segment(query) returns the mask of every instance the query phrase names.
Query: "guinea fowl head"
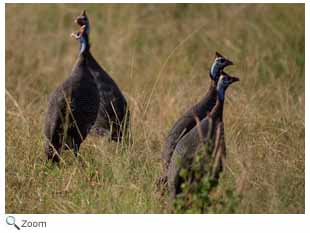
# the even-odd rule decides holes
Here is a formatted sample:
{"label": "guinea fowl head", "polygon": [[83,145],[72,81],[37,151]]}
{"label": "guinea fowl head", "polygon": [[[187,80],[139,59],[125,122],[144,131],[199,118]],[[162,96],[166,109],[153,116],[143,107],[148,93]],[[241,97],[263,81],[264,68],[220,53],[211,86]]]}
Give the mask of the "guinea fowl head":
{"label": "guinea fowl head", "polygon": [[210,72],[210,77],[216,82],[218,81],[220,74],[220,73],[226,66],[233,65],[233,62],[229,60],[220,54],[221,53],[216,52],[215,55],[215,59],[211,67]]}
{"label": "guinea fowl head", "polygon": [[218,80],[217,87],[218,96],[221,101],[223,101],[225,96],[225,92],[229,85],[240,80],[238,79],[240,78],[231,76],[223,71],[221,71],[220,74],[220,76]]}
{"label": "guinea fowl head", "polygon": [[89,21],[85,10],[83,10],[79,16],[75,19],[75,23],[76,23],[80,26],[80,30],[76,35],[80,36],[76,38],[80,39],[79,40],[81,45],[80,50],[80,54],[82,54],[82,53],[90,48],[89,40],[89,36],[90,28]]}
{"label": "guinea fowl head", "polygon": [[89,27],[89,22],[88,18],[86,14],[86,12],[84,9],[79,16],[75,19],[75,23],[76,23],[80,26],[84,26],[84,25],[88,27]]}

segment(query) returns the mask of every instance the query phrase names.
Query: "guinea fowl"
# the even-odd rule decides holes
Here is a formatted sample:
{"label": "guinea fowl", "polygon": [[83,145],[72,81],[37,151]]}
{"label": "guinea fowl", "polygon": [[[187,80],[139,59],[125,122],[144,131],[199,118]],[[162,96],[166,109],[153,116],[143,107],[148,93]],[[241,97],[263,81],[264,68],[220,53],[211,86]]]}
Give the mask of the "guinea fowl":
{"label": "guinea fowl", "polygon": [[[162,159],[164,160],[166,170],[168,168],[173,152],[179,140],[191,130],[197,123],[196,119],[202,120],[211,111],[214,106],[216,102],[216,86],[220,73],[226,66],[233,65],[233,62],[227,59],[223,56],[217,52],[216,52],[214,61],[210,69],[209,76],[211,80],[211,83],[206,95],[204,96],[202,100],[192,107],[180,118],[177,121],[170,130],[166,139],[162,155]],[[161,179],[165,179],[165,177]]]}
{"label": "guinea fowl", "polygon": [[[225,157],[226,157],[226,152],[224,139],[224,135],[223,112],[225,92],[228,86],[234,82],[239,81],[239,78],[230,76],[222,71],[218,81],[216,89],[217,93],[217,97],[216,104],[210,113],[178,142],[170,162],[167,174],[168,174],[168,189],[172,198],[175,198],[177,194],[181,192],[181,185],[184,181],[183,177],[180,174],[181,169],[185,169],[190,172],[194,160],[197,155],[201,154],[203,155],[201,168],[204,168],[206,164],[212,163],[211,168],[208,173],[213,181],[217,181],[222,170]],[[195,179],[195,177],[191,177],[190,179]]]}
{"label": "guinea fowl", "polygon": [[[125,97],[124,96],[117,85],[104,69],[100,66],[92,55],[93,54],[89,54],[87,65],[97,85],[100,97],[100,103],[96,121],[92,128],[91,132],[102,136],[106,135],[110,135],[112,140],[116,141],[121,140],[124,136],[128,136],[128,133],[130,121],[130,115]],[[85,10],[77,17],[76,22],[80,27],[85,27],[89,34],[90,26],[89,21],[87,16]]]}
{"label": "guinea fowl", "polygon": [[46,116],[44,133],[46,137],[45,150],[48,159],[54,162],[59,162],[62,149],[73,149],[76,156],[78,152],[80,145],[86,137],[90,130],[96,119],[99,107],[99,95],[97,87],[88,66],[90,58],[90,49],[87,30],[85,28],[81,28],[80,34],[73,34],[80,40],[80,49],[77,61],[68,79],[63,82],[49,97],[48,110]]}

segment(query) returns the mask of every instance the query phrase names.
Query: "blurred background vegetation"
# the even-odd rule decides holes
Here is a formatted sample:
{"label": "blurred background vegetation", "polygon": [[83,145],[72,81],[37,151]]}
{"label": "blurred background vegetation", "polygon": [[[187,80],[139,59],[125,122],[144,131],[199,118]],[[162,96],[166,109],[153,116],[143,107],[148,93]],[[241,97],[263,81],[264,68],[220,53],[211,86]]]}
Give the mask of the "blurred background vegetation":
{"label": "blurred background vegetation", "polygon": [[[304,4],[6,4],[6,79],[6,213],[173,213],[166,194],[156,192],[155,181],[162,173],[161,152],[164,138],[176,119],[205,94],[209,84],[208,72],[216,50],[236,63],[226,71],[241,78],[241,82],[228,89],[224,114],[226,141],[228,155],[225,169],[216,194],[223,199],[228,190],[233,192],[236,199],[223,201],[229,205],[215,208],[217,213],[304,213],[305,100],[304,79],[305,53],[305,41]],[[63,155],[65,162],[60,169],[46,164],[43,152],[43,124],[48,96],[70,73],[78,54],[78,43],[68,35],[78,29],[73,20],[83,9],[87,10],[91,25],[91,53],[113,78],[124,93],[130,105],[134,143],[131,147],[109,142],[103,138],[90,137],[82,144],[80,152],[84,162],[83,167],[69,152]]]}

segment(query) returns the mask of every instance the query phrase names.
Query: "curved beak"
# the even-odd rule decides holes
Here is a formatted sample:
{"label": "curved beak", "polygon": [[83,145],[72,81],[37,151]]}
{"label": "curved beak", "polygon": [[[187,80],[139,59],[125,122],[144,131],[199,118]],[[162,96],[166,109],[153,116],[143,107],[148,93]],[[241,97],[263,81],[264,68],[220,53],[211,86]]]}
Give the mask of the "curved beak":
{"label": "curved beak", "polygon": [[236,82],[241,80],[237,77],[231,77],[231,83]]}
{"label": "curved beak", "polygon": [[234,65],[235,64],[231,61],[227,59],[226,62],[226,66]]}

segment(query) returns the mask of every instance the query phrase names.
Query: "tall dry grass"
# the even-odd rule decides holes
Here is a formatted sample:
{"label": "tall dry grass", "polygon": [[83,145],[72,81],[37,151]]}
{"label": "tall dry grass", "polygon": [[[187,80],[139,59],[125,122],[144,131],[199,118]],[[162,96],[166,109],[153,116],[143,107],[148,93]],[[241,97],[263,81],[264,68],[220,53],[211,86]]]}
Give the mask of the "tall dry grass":
{"label": "tall dry grass", "polygon": [[[209,84],[208,71],[216,50],[234,61],[235,65],[226,71],[240,77],[241,82],[231,87],[227,92],[224,115],[226,139],[228,157],[219,190],[233,188],[241,197],[235,207],[236,213],[304,213],[304,157],[305,137],[304,43],[304,4],[284,4],[280,5],[264,4],[221,4],[217,5],[179,4],[119,4],[80,5],[54,4],[6,4],[6,204],[6,212],[13,213],[168,213],[172,211],[167,202],[167,197],[157,193],[154,183],[162,171],[160,156],[164,138],[171,126],[181,114],[203,96]],[[128,147],[95,137],[88,137],[81,147],[80,153],[84,163],[75,160],[69,152],[62,156],[65,162],[60,169],[46,164],[43,152],[43,122],[48,95],[69,75],[78,53],[78,43],[68,36],[77,29],[72,20],[85,8],[91,21],[91,51],[99,63],[107,70],[123,91],[130,105],[134,143]]]}

